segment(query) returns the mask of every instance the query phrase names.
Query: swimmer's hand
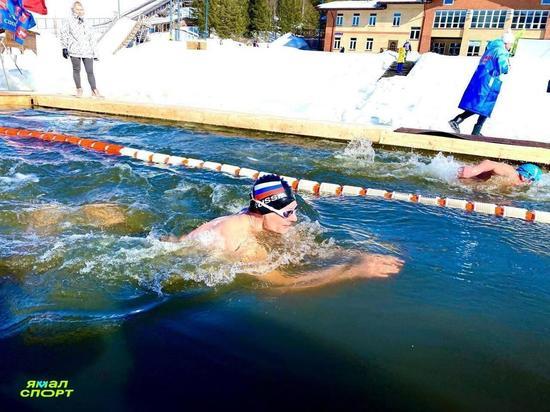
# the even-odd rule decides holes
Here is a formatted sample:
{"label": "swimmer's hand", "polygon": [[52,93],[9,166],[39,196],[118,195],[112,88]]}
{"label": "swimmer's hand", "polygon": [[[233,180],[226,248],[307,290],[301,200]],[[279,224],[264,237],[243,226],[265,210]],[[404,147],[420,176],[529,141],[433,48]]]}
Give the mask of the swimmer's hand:
{"label": "swimmer's hand", "polygon": [[324,286],[330,284],[354,279],[377,278],[386,278],[399,272],[403,265],[403,260],[390,256],[371,254],[361,254],[356,257],[353,263],[345,265],[337,265],[315,272],[303,273],[297,276],[290,276],[278,270],[259,276],[274,286],[278,286],[280,290],[300,290]]}
{"label": "swimmer's hand", "polygon": [[397,274],[402,268],[404,261],[398,258],[391,256],[372,254],[361,256],[358,262],[352,265],[344,272],[344,277],[350,279],[360,278],[387,277]]}

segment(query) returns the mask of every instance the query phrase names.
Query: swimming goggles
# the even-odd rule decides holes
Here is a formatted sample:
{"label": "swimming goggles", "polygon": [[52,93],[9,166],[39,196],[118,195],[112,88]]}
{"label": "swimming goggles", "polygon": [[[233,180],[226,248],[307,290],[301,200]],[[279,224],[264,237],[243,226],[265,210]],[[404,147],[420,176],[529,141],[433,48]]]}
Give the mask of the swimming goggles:
{"label": "swimming goggles", "polygon": [[297,208],[291,209],[292,210],[281,211],[274,208],[259,200],[252,198],[253,201],[272,212],[285,219],[289,218],[292,214],[295,214]]}

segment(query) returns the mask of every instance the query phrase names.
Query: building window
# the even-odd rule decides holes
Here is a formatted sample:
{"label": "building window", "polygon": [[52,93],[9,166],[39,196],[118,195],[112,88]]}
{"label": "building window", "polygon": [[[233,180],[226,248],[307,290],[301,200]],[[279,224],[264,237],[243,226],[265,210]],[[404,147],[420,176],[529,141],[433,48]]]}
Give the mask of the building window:
{"label": "building window", "polygon": [[371,13],[369,17],[369,26],[375,26],[376,24],[377,14],[375,13]]}
{"label": "building window", "polygon": [[541,5],[550,5],[550,0],[541,0]]}
{"label": "building window", "polygon": [[444,54],[445,50],[445,43],[441,42],[434,42],[432,45],[432,52],[440,54]]}
{"label": "building window", "polygon": [[337,14],[336,21],[336,26],[342,26],[343,24],[343,14]]}
{"label": "building window", "polygon": [[473,10],[471,24],[470,28],[504,28],[504,26],[507,14],[507,10]]}
{"label": "building window", "polygon": [[467,56],[479,56],[480,49],[481,43],[480,41],[469,41],[468,45]]}
{"label": "building window", "polygon": [[351,52],[352,51],[356,50],[357,38],[350,38],[349,48]]}
{"label": "building window", "polygon": [[339,50],[341,46],[341,37],[335,37],[334,40],[334,47],[332,48]]}
{"label": "building window", "polygon": [[443,0],[443,5],[453,5],[454,1],[455,0]]}
{"label": "building window", "polygon": [[465,23],[467,10],[440,10],[436,12],[434,20],[433,28],[463,28]]}
{"label": "building window", "polygon": [[360,14],[358,13],[354,14],[353,15],[352,22],[352,26],[359,26],[360,18]]}
{"label": "building window", "polygon": [[365,50],[370,51],[372,51],[373,47],[373,38],[367,38],[366,42],[366,46]]}
{"label": "building window", "polygon": [[421,28],[419,27],[412,27],[411,29],[409,38],[412,40],[418,40],[420,37]]}
{"label": "building window", "polygon": [[514,10],[513,15],[512,25],[512,29],[546,29],[546,22],[548,18],[549,11],[537,10]]}
{"label": "building window", "polygon": [[393,26],[400,26],[401,18],[401,13],[399,12],[397,12],[393,14]]}
{"label": "building window", "polygon": [[453,56],[457,56],[461,53],[460,52],[461,43],[456,42],[452,42],[449,46],[449,55]]}

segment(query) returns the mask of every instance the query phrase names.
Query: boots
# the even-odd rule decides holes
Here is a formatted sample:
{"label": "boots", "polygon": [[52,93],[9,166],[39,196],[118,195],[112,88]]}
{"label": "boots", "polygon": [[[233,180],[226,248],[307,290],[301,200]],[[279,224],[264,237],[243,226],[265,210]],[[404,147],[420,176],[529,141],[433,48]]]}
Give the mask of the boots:
{"label": "boots", "polygon": [[473,129],[471,134],[477,136],[484,136],[481,133],[482,125],[480,125],[476,124]]}
{"label": "boots", "polygon": [[460,131],[459,124],[464,120],[460,117],[455,117],[455,118],[451,120],[448,122],[450,127],[452,128],[455,133],[459,134],[461,133]]}

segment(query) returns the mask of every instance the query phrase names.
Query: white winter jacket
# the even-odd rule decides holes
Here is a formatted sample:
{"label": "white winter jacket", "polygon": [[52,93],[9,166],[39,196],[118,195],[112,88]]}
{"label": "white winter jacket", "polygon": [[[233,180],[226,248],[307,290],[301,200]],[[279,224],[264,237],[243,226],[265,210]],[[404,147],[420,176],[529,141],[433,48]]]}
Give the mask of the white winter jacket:
{"label": "white winter jacket", "polygon": [[83,19],[73,14],[67,21],[65,21],[61,29],[60,36],[62,47],[68,49],[70,57],[91,58],[96,57],[95,48],[96,42],[90,25]]}

